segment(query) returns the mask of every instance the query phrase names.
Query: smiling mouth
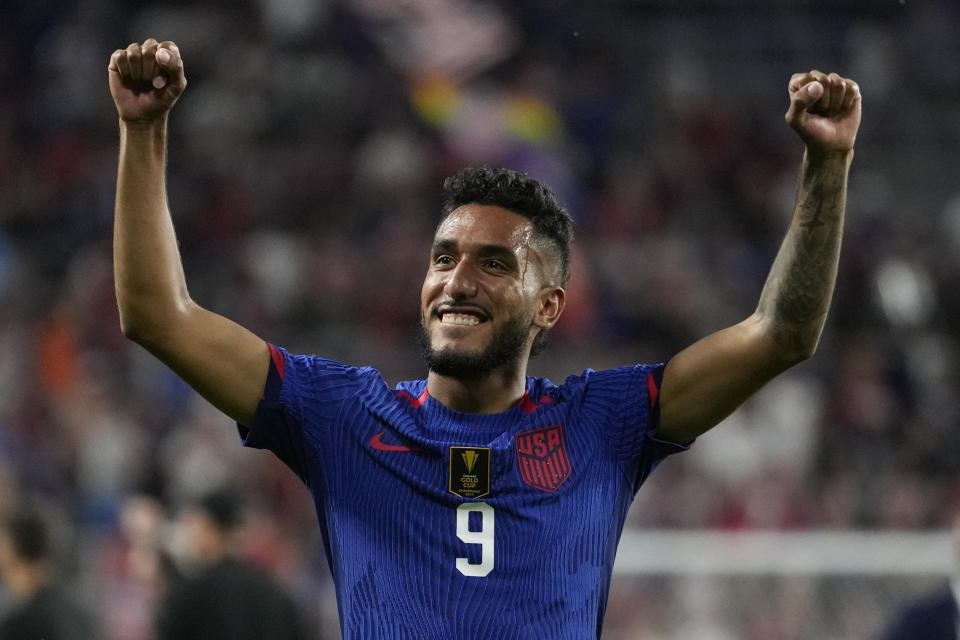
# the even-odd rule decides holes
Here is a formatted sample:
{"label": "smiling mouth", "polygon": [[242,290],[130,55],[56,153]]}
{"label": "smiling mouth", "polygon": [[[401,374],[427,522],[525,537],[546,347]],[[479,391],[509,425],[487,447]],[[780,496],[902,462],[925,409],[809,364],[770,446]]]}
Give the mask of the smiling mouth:
{"label": "smiling mouth", "polygon": [[475,326],[481,324],[481,319],[474,315],[458,313],[440,313],[441,324],[461,326]]}
{"label": "smiling mouth", "polygon": [[468,327],[478,326],[488,321],[489,317],[485,310],[476,305],[466,304],[459,304],[455,305],[447,304],[441,304],[435,309],[434,314],[441,324],[449,326]]}

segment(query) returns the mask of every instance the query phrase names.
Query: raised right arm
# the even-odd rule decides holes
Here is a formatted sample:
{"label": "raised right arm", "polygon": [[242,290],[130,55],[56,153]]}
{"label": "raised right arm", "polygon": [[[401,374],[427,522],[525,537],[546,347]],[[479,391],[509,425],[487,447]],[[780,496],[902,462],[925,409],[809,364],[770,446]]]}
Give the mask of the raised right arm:
{"label": "raised right arm", "polygon": [[171,108],[187,86],[182,63],[176,44],[149,39],[142,44],[135,43],[112,54],[108,70],[110,89],[119,114],[120,144],[114,227],[114,263],[115,285],[121,325],[124,334],[151,352],[221,411],[242,424],[250,424],[265,385],[270,356],[266,343],[245,328],[196,304],[189,296],[166,196],[165,164],[167,148],[167,118]]}

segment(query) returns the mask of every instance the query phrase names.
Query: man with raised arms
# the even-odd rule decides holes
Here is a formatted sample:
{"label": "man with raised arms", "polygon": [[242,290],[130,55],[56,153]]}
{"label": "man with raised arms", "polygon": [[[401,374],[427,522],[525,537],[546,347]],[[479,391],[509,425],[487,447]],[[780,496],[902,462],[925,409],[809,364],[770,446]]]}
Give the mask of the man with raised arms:
{"label": "man with raised arms", "polygon": [[860,120],[860,91],[852,80],[814,70],[789,79],[786,120],[805,144],[794,215],[754,312],[743,321],[699,340],[662,364],[643,364],[571,376],[561,385],[527,375],[527,360],[563,312],[572,232],[570,217],[548,188],[524,174],[504,169],[464,169],[445,181],[443,214],[434,236],[422,289],[420,341],[428,368],[427,378],[388,387],[374,368],[347,366],[318,356],[294,355],[195,303],[188,293],[166,198],[167,119],[187,83],[177,45],[150,39],[113,52],[108,69],[110,87],[120,118],[120,145],[114,242],[116,290],[123,332],[154,354],[239,425],[244,445],[271,450],[303,479],[315,502],[337,593],[344,639],[599,638],[619,535],[635,492],[657,463],[715,425],[774,376],[814,353],[825,321],[837,270],[849,165]]}

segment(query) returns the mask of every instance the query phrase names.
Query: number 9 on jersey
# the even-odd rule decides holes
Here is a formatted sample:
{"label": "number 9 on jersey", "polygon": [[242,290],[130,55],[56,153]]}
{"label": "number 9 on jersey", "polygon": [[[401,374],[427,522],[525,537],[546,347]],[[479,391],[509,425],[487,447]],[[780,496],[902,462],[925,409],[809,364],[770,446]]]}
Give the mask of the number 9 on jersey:
{"label": "number 9 on jersey", "polygon": [[[456,530],[458,539],[467,544],[475,544],[480,545],[480,555],[481,559],[479,563],[471,563],[467,557],[456,557],[456,568],[464,575],[470,577],[485,577],[494,569],[494,530],[495,524],[493,507],[484,502],[474,502],[460,504],[456,511]],[[480,517],[480,526],[478,530],[470,530],[470,512],[477,512]]]}

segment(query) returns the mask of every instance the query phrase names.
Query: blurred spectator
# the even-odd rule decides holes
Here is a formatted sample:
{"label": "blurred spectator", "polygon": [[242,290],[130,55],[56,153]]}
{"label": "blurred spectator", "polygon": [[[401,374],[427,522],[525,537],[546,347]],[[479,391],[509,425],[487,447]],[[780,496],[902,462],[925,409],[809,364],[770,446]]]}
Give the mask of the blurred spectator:
{"label": "blurred spectator", "polygon": [[242,520],[242,505],[238,494],[226,489],[219,489],[190,504],[180,516],[184,559],[188,565],[186,577],[172,585],[159,610],[157,627],[159,640],[306,640],[310,637],[306,631],[303,614],[285,590],[264,573],[236,555],[237,536]]}
{"label": "blurred spectator", "polygon": [[97,591],[105,637],[115,640],[145,640],[153,638],[156,606],[179,575],[165,539],[170,528],[163,505],[153,497],[143,494],[137,494],[128,498],[121,507],[117,535],[103,545],[95,560],[98,582]]}
{"label": "blurred spectator", "polygon": [[63,592],[56,582],[51,528],[38,511],[21,507],[4,520],[0,532],[0,576],[16,603],[0,624],[0,639],[7,640],[87,640],[96,637],[91,616]]}
{"label": "blurred spectator", "polygon": [[955,518],[953,528],[956,553],[953,577],[949,583],[938,590],[910,603],[897,613],[883,636],[883,640],[957,640],[960,635],[960,613],[958,605],[960,601],[960,513]]}

